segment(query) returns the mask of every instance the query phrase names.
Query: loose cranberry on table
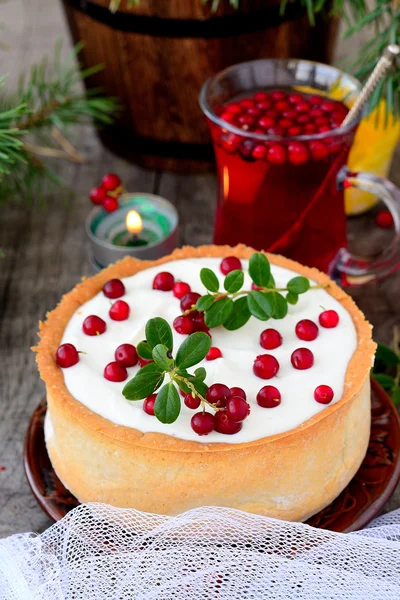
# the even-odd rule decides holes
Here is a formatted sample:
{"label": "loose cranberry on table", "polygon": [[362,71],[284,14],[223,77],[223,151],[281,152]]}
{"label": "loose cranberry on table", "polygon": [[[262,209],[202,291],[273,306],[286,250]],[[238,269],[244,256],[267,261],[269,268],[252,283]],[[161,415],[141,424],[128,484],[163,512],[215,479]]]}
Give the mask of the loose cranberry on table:
{"label": "loose cranberry on table", "polygon": [[161,272],[154,277],[153,284],[152,288],[156,290],[167,291],[172,291],[174,284],[174,277],[171,273],[167,272]]}
{"label": "loose cranberry on table", "polygon": [[89,192],[89,197],[93,204],[98,205],[102,204],[102,203],[106,196],[106,191],[102,186],[98,186],[91,189],[90,194]]}
{"label": "loose cranberry on table", "polygon": [[184,312],[192,308],[192,306],[196,305],[198,299],[201,297],[200,294],[194,292],[190,292],[186,294],[185,294],[181,300],[180,305],[181,310]]}
{"label": "loose cranberry on table", "polygon": [[211,361],[215,360],[222,357],[222,353],[220,349],[216,347],[211,347],[209,351],[206,356],[206,360]]}
{"label": "loose cranberry on table", "polygon": [[173,287],[173,294],[176,298],[181,299],[187,294],[191,292],[191,288],[190,288],[189,284],[188,284],[184,282],[176,282]]}
{"label": "loose cranberry on table", "polygon": [[257,356],[254,362],[253,367],[253,371],[256,376],[265,379],[269,379],[275,376],[279,370],[279,364],[276,358],[269,354],[266,354]]}
{"label": "loose cranberry on table", "polygon": [[111,299],[115,299],[119,298],[125,294],[125,287],[121,280],[117,279],[112,279],[104,284],[103,288],[103,292],[106,297]]}
{"label": "loose cranberry on table", "polygon": [[228,401],[232,398],[232,393],[228,386],[219,383],[215,383],[208,388],[206,395],[206,400],[210,403],[215,405],[218,407],[225,407]]}
{"label": "loose cranberry on table", "polygon": [[118,209],[119,206],[118,201],[116,198],[110,196],[106,196],[103,201],[102,203],[104,210],[111,213]]}
{"label": "loose cranberry on table", "polygon": [[316,339],[318,335],[319,331],[318,326],[312,321],[308,319],[303,319],[297,323],[295,328],[295,332],[298,338],[304,341],[312,341]]}
{"label": "loose cranberry on table", "polygon": [[229,257],[225,257],[221,262],[220,264],[220,268],[221,272],[225,275],[229,274],[231,271],[236,270],[242,270],[242,266],[241,262],[238,257],[230,256]]}
{"label": "loose cranberry on table", "polygon": [[119,346],[115,351],[114,357],[116,361],[125,367],[131,367],[135,366],[138,362],[139,358],[136,349],[134,345],[126,343]]}
{"label": "loose cranberry on table", "polygon": [[59,346],[56,353],[56,364],[62,368],[68,368],[78,363],[79,359],[79,354],[74,345],[66,343]]}
{"label": "loose cranberry on table", "polygon": [[339,322],[339,317],[338,313],[334,310],[324,310],[319,316],[319,322],[322,327],[327,328],[333,328],[337,326]]}
{"label": "loose cranberry on table", "polygon": [[87,316],[83,322],[82,328],[85,335],[94,336],[102,334],[106,331],[106,324],[104,320],[99,317],[95,315]]}
{"label": "loose cranberry on table", "polygon": [[229,419],[235,423],[240,422],[246,419],[250,413],[250,405],[243,398],[237,397],[233,397],[228,401],[226,410],[228,415]]}
{"label": "loose cranberry on table", "polygon": [[119,363],[115,361],[109,363],[104,370],[104,378],[112,382],[121,382],[127,379],[128,375],[127,369]]}
{"label": "loose cranberry on table", "polygon": [[111,173],[110,174],[106,174],[103,178],[101,184],[104,189],[108,191],[112,191],[114,190],[121,185],[121,181],[118,175]]}
{"label": "loose cranberry on table", "polygon": [[232,397],[240,397],[244,399],[245,400],[247,399],[245,391],[242,388],[234,386],[235,387],[230,388],[231,393]]}
{"label": "loose cranberry on table", "polygon": [[238,433],[242,428],[242,422],[235,422],[230,419],[228,414],[227,409],[222,409],[217,411],[215,415],[215,422],[214,429],[218,432],[224,434],[230,435]]}
{"label": "loose cranberry on table", "polygon": [[192,320],[189,315],[181,315],[174,319],[173,324],[174,329],[180,334],[185,335],[189,335],[194,332],[194,325]]}
{"label": "loose cranberry on table", "polygon": [[210,413],[205,411],[203,412],[199,412],[193,415],[191,419],[191,426],[194,431],[199,435],[207,435],[213,431],[215,422],[214,416]]}
{"label": "loose cranberry on table", "polygon": [[158,394],[152,394],[149,396],[144,400],[143,407],[144,412],[151,416],[154,416],[154,407],[157,395]]}
{"label": "loose cranberry on table", "polygon": [[277,406],[281,403],[281,394],[279,390],[274,386],[267,385],[260,389],[258,393],[256,398],[257,402],[261,407],[266,408],[273,408]]}
{"label": "loose cranberry on table", "polygon": [[291,356],[291,362],[294,368],[300,370],[304,370],[308,369],[312,367],[314,363],[314,356],[312,352],[307,348],[299,348],[294,351]]}
{"label": "loose cranberry on table", "polygon": [[282,337],[280,333],[276,330],[271,328],[268,328],[261,333],[260,338],[260,345],[265,349],[271,350],[279,347],[282,343]]}
{"label": "loose cranberry on table", "polygon": [[190,393],[185,395],[184,399],[184,403],[188,408],[193,409],[197,409],[200,405],[200,399],[196,396],[194,396]]}
{"label": "loose cranberry on table", "polygon": [[330,386],[326,385],[320,385],[315,389],[314,393],[314,397],[316,401],[322,404],[329,404],[332,400],[334,396],[334,394],[333,390]]}
{"label": "loose cranberry on table", "polygon": [[109,311],[109,315],[112,320],[119,321],[123,321],[129,319],[130,309],[129,305],[125,301],[121,300],[116,300],[118,301],[114,302]]}

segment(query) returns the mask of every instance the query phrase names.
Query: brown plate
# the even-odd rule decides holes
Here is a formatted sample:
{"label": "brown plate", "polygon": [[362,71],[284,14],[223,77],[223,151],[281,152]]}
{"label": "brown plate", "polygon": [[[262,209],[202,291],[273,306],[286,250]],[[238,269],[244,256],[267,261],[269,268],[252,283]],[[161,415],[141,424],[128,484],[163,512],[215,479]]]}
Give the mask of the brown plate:
{"label": "brown plate", "polygon": [[[340,532],[348,532],[360,529],[366,525],[379,514],[392,494],[400,478],[400,420],[396,409],[387,394],[375,381],[371,379],[372,389],[372,421],[370,442],[366,456],[359,470],[343,492],[328,506],[306,522],[313,526]],[[32,491],[42,509],[54,522],[65,516],[68,512],[79,504],[78,500],[65,488],[55,473],[49,459],[44,440],[44,418],[46,411],[46,403],[43,399],[33,414],[27,431],[24,449],[24,461],[25,471]]]}

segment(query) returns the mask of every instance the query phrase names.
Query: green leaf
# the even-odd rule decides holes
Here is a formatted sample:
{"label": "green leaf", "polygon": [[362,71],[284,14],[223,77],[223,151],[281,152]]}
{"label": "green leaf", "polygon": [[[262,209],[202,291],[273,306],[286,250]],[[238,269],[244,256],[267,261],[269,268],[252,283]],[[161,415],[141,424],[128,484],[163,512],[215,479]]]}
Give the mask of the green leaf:
{"label": "green leaf", "polygon": [[163,344],[159,344],[152,350],[152,357],[155,362],[162,370],[167,371],[171,369],[174,365],[174,360],[171,353],[166,346],[162,345]]}
{"label": "green leaf", "polygon": [[248,308],[251,314],[260,320],[265,321],[269,319],[273,315],[275,308],[272,298],[272,293],[266,294],[259,291],[254,290],[249,294],[247,296],[247,300]]}
{"label": "green leaf", "polygon": [[180,413],[181,405],[179,394],[173,382],[170,382],[161,388],[157,395],[154,407],[154,413],[158,420],[166,424],[170,424],[177,420]]}
{"label": "green leaf", "polygon": [[200,381],[204,381],[207,375],[206,370],[204,367],[200,367],[196,369],[194,373],[196,379],[197,379]]}
{"label": "green leaf", "polygon": [[175,361],[177,366],[182,369],[186,369],[202,361],[208,352],[211,346],[211,339],[205,332],[197,332],[192,334],[184,340],[178,350]]}
{"label": "green leaf", "polygon": [[293,278],[287,283],[287,287],[288,291],[294,294],[300,294],[304,293],[309,290],[310,287],[310,283],[308,279],[304,277],[300,276]]}
{"label": "green leaf", "polygon": [[385,390],[390,392],[393,389],[394,385],[394,378],[388,375],[372,373],[372,376]]}
{"label": "green leaf", "polygon": [[200,272],[200,278],[202,282],[206,289],[212,292],[217,292],[219,289],[219,281],[217,277],[214,272],[210,269],[206,268],[202,268]]}
{"label": "green leaf", "polygon": [[147,321],[145,331],[146,335],[146,339],[152,350],[156,345],[161,344],[165,345],[171,352],[173,348],[173,340],[172,331],[170,326],[166,320],[160,317],[156,317]]}
{"label": "green leaf", "polygon": [[224,282],[224,289],[230,293],[235,293],[241,289],[243,285],[244,281],[244,274],[242,270],[234,270],[226,275]]}
{"label": "green leaf", "polygon": [[148,341],[140,341],[136,348],[138,355],[142,358],[146,360],[152,360],[152,350],[150,346],[147,342]]}
{"label": "green leaf", "polygon": [[385,344],[379,343],[376,350],[375,359],[375,367],[380,363],[385,367],[391,367],[391,368],[395,367],[400,363],[400,359],[394,350]]}
{"label": "green leaf", "polygon": [[196,303],[196,308],[201,312],[203,312],[207,310],[211,307],[215,300],[215,297],[211,295],[207,294],[199,298]]}
{"label": "green leaf", "polygon": [[251,278],[256,285],[260,287],[267,287],[269,283],[271,275],[270,264],[267,258],[264,254],[260,253],[254,253],[251,257],[249,263],[249,273]]}
{"label": "green leaf", "polygon": [[[207,392],[208,387],[203,380],[202,377],[198,378],[190,374],[184,369],[176,371],[179,376],[186,378],[204,398]],[[186,382],[176,379],[175,381],[181,390],[187,394],[193,392],[188,386]],[[200,368],[195,371],[201,370],[203,368]]]}
{"label": "green leaf", "polygon": [[276,286],[275,280],[272,274],[271,273],[270,278],[268,284],[266,287],[269,288],[275,288]]}
{"label": "green leaf", "polygon": [[240,328],[247,323],[251,316],[246,295],[234,301],[232,313],[224,323],[223,326],[228,330],[232,331]]}
{"label": "green leaf", "polygon": [[297,294],[290,292],[286,295],[286,299],[289,304],[293,305],[297,304],[299,298],[298,294]]}
{"label": "green leaf", "polygon": [[210,328],[216,327],[224,323],[229,317],[233,309],[233,301],[229,298],[225,297],[218,300],[212,305],[210,309],[206,311],[205,316],[205,321],[206,325]]}
{"label": "green leaf", "polygon": [[400,390],[399,388],[395,388],[397,389],[394,389],[391,395],[391,398],[396,407],[400,405]]}
{"label": "green leaf", "polygon": [[124,387],[122,391],[123,396],[128,400],[139,400],[145,398],[151,394],[157,389],[159,388],[164,378],[164,374],[160,368],[156,363],[151,363],[140,369],[133,379],[130,380]]}
{"label": "green leaf", "polygon": [[276,292],[270,292],[267,297],[273,298],[273,302],[275,307],[272,315],[274,319],[283,319],[287,315],[288,311],[288,304],[286,299],[280,293]]}

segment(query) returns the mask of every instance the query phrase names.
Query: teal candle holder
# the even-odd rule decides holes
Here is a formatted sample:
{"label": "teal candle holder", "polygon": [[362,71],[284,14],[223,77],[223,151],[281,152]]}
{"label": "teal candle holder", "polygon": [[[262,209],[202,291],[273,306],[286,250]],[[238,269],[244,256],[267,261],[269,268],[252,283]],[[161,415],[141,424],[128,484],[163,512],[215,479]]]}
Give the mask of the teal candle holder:
{"label": "teal candle holder", "polygon": [[[174,206],[164,198],[151,194],[135,194],[125,193],[119,199],[119,208],[110,214],[101,207],[96,207],[90,211],[86,219],[85,227],[91,248],[91,260],[96,268],[101,269],[127,256],[145,260],[154,260],[171,253],[178,245],[178,214]],[[127,214],[134,209],[141,217],[143,227],[141,231],[133,234],[128,231],[126,223]]]}

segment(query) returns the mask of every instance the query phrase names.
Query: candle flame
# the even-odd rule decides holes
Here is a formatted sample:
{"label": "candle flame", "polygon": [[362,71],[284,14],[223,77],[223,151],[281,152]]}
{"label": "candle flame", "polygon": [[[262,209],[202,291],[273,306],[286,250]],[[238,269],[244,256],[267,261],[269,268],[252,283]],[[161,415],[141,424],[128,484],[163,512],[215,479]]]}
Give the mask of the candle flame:
{"label": "candle flame", "polygon": [[137,234],[141,232],[143,228],[143,226],[142,219],[138,212],[134,211],[136,210],[133,210],[129,211],[126,217],[126,226],[128,231],[133,234]]}

